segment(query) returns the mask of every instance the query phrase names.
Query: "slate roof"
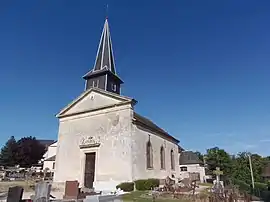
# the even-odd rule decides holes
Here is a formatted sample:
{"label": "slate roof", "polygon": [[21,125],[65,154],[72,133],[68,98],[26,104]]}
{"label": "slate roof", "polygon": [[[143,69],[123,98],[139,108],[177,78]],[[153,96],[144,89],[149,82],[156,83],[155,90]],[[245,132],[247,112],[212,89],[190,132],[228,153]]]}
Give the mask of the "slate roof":
{"label": "slate roof", "polygon": [[56,155],[55,155],[53,156],[52,156],[44,160],[45,161],[55,161],[56,157]]}
{"label": "slate roof", "polygon": [[175,142],[177,143],[181,142],[179,140],[170,135],[164,130],[158,126],[149,119],[143,116],[138,114],[139,113],[134,112],[134,122],[136,123],[140,123],[144,126],[148,127],[149,129],[154,131]]}
{"label": "slate roof", "polygon": [[[85,75],[84,76],[83,78],[88,78],[93,76],[94,74],[101,73],[104,71],[108,71],[115,75],[116,77],[116,73],[115,64],[113,52],[112,43],[109,27],[108,19],[106,19],[104,25],[102,33],[100,40],[96,57],[94,66],[92,70]],[[118,77],[120,80],[122,84],[123,82],[123,81]]]}
{"label": "slate roof", "polygon": [[179,165],[183,165],[198,164],[203,164],[203,163],[196,154],[197,153],[195,153],[191,151],[184,151],[180,153],[179,164]]}
{"label": "slate roof", "polygon": [[46,148],[57,141],[53,140],[38,140],[40,139],[36,140],[40,142],[39,143],[45,146]]}

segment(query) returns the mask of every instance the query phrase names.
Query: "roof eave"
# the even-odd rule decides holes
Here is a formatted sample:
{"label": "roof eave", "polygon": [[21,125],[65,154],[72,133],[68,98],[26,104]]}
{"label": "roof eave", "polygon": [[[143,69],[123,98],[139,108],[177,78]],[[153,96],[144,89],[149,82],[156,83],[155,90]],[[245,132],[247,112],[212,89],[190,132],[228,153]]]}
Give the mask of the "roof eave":
{"label": "roof eave", "polygon": [[163,132],[160,131],[145,123],[135,118],[133,118],[133,123],[136,124],[138,123],[142,125],[147,127],[153,131],[159,134],[161,134],[165,137],[171,140],[177,144],[181,143],[180,142],[180,141],[167,133]]}

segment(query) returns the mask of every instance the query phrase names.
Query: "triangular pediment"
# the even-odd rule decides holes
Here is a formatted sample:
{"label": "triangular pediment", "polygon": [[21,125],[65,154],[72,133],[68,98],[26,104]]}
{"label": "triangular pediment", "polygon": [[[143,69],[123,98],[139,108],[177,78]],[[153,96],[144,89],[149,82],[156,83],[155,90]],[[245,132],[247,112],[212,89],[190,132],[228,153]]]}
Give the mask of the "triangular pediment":
{"label": "triangular pediment", "polygon": [[137,103],[134,99],[123,96],[105,91],[101,89],[96,88],[92,88],[84,92],[72,102],[58,113],[56,116],[61,117],[80,113],[87,112],[94,110],[102,109],[108,107],[126,103]]}

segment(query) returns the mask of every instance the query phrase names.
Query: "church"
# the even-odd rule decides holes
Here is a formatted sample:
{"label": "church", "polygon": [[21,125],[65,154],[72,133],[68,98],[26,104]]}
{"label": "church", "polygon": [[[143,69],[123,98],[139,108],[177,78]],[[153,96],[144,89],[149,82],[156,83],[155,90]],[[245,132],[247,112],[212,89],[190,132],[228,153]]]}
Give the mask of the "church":
{"label": "church", "polygon": [[59,128],[55,162],[54,183],[63,184],[69,180],[78,180],[80,187],[91,188],[98,190],[114,190],[117,185],[123,182],[129,182],[140,179],[157,178],[164,179],[168,176],[173,177],[179,177],[179,141],[150,120],[139,114],[135,110],[136,100],[132,98],[121,95],[121,86],[123,82],[116,71],[108,20],[106,18],[99,45],[93,69],[83,76],[85,82],[85,89],[78,97],[64,108],[56,115],[59,120]]}

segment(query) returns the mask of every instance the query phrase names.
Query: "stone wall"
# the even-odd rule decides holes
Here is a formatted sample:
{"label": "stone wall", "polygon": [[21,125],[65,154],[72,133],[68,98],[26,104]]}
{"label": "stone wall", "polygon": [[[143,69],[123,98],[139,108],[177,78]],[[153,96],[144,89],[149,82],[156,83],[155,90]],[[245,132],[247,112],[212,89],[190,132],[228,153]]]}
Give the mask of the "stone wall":
{"label": "stone wall", "polygon": [[[78,180],[82,187],[84,183],[85,152],[96,152],[96,159],[95,180],[94,185],[96,189],[110,189],[115,188],[115,185],[123,181],[128,181],[132,180],[131,147],[130,131],[131,127],[131,104],[115,107],[68,117],[64,118],[60,118],[59,129],[57,154],[56,159],[56,170],[54,176],[54,182],[62,182],[68,180]],[[98,147],[80,149],[80,140],[84,137],[91,137],[100,142],[100,146]]]}
{"label": "stone wall", "polygon": [[[133,124],[132,133],[133,144],[132,145],[133,170],[133,180],[139,179],[158,178],[163,179],[170,175],[170,178],[173,174],[175,177],[179,177],[179,168],[178,163],[179,161],[178,146],[177,144],[163,138],[149,130],[137,125]],[[147,169],[146,160],[146,146],[149,139],[150,139],[152,145],[153,153],[153,169]],[[161,164],[160,151],[162,145],[165,150],[165,169],[161,169]],[[171,161],[170,152],[172,148],[174,152],[174,158],[175,170],[171,170]]]}

